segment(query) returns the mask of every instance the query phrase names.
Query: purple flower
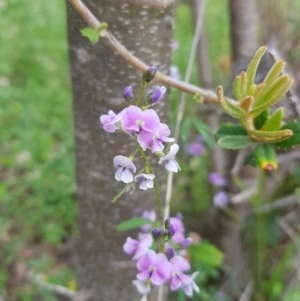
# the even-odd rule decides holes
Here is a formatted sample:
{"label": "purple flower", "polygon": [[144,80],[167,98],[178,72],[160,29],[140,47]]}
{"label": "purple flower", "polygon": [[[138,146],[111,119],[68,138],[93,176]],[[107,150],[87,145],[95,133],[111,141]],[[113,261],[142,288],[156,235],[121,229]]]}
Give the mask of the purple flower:
{"label": "purple flower", "polygon": [[170,259],[174,257],[176,253],[175,252],[174,248],[172,246],[168,245],[167,245],[165,249],[165,252],[168,259]]}
{"label": "purple flower", "polygon": [[178,67],[173,65],[173,66],[170,67],[170,77],[171,77],[176,80],[180,80],[181,77],[180,72]]}
{"label": "purple flower", "polygon": [[125,87],[122,94],[125,100],[128,101],[132,100],[133,98],[132,86],[129,86]]}
{"label": "purple flower", "polygon": [[160,101],[164,96],[166,92],[166,87],[162,86],[157,86],[153,88],[153,90],[149,93],[148,98],[149,102],[152,104],[154,104]]}
{"label": "purple flower", "polygon": [[219,173],[215,172],[210,172],[208,178],[210,183],[216,186],[220,187],[224,187],[227,183],[226,179],[221,176],[220,175]]}
{"label": "purple flower", "polygon": [[166,256],[162,253],[156,253],[152,250],[148,250],[138,261],[137,264],[137,268],[139,272],[137,275],[137,280],[144,281],[149,278],[154,285],[161,285],[169,279],[171,271],[171,267]]}
{"label": "purple flower", "polygon": [[119,115],[116,114],[111,110],[110,109],[107,115],[104,114],[100,116],[100,122],[103,126],[103,129],[107,132],[113,133],[114,132],[120,128],[118,124],[118,123],[121,119]]}
{"label": "purple flower", "polygon": [[117,181],[121,181],[127,184],[132,182],[133,180],[133,173],[137,172],[136,171],[136,168],[133,162],[127,157],[120,155],[116,156],[113,158],[114,165],[117,169],[115,174],[115,178]]}
{"label": "purple flower", "polygon": [[125,253],[129,255],[133,255],[133,260],[137,260],[147,252],[151,246],[153,241],[152,235],[150,234],[143,234],[140,240],[136,240],[129,237],[126,240],[125,244],[123,245],[123,249]]}
{"label": "purple flower", "polygon": [[168,171],[173,172],[178,172],[180,169],[178,162],[175,160],[175,156],[177,153],[179,149],[179,145],[178,144],[174,144],[172,145],[171,145],[169,153],[162,157],[160,159],[158,163],[160,164],[164,162],[165,163],[165,167]]}
{"label": "purple flower", "polygon": [[190,244],[191,246],[192,240],[192,238],[188,237],[184,239],[181,243],[181,247],[184,249],[188,247]]}
{"label": "purple flower", "polygon": [[200,290],[198,286],[195,282],[194,280],[197,276],[200,273],[198,272],[194,272],[193,274],[188,277],[190,277],[190,281],[187,285],[183,285],[183,289],[185,293],[188,297],[193,297],[193,292],[199,293]]}
{"label": "purple flower", "polygon": [[144,131],[139,134],[139,141],[141,145],[144,150],[148,147],[150,147],[152,152],[153,153],[161,151],[163,151],[165,142],[173,142],[174,138],[167,137],[171,134],[169,127],[165,124],[161,123],[155,128],[154,128],[150,131]]}
{"label": "purple flower", "polygon": [[185,235],[184,234],[185,230],[183,225],[182,220],[176,217],[171,217],[170,220],[170,224],[172,225],[174,232],[174,233],[171,239],[172,239],[173,242],[177,244],[181,244],[185,239]]}
{"label": "purple flower", "polygon": [[[147,210],[143,211],[143,212],[141,216],[146,219],[147,219],[151,222],[155,222],[156,220],[156,214],[154,210]],[[145,232],[149,232],[151,227],[150,222],[149,224],[143,225],[141,228],[142,231]]]}
{"label": "purple flower", "polygon": [[190,265],[188,261],[183,257],[177,255],[170,259],[171,269],[171,276],[170,289],[173,291],[186,286],[190,284],[191,282],[191,277],[183,273],[183,272],[188,270],[190,269]]}
{"label": "purple flower", "polygon": [[154,184],[154,180],[155,176],[154,174],[147,174],[144,173],[140,174],[135,177],[135,181],[138,182],[139,182],[139,188],[143,190],[147,190],[148,189],[153,188]]}
{"label": "purple flower", "polygon": [[195,141],[196,142],[192,142],[186,145],[185,149],[186,153],[193,156],[197,156],[201,155],[204,151],[205,148],[204,147],[202,143]]}
{"label": "purple flower", "polygon": [[213,198],[213,202],[215,207],[222,208],[228,205],[229,201],[229,197],[227,193],[224,191],[220,191],[216,193]]}

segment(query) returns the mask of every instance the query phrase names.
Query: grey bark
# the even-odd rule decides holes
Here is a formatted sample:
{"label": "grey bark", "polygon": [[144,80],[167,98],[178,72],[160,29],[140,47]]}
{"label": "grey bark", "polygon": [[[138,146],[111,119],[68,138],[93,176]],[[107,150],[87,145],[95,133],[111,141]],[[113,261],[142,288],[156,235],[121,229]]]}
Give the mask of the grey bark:
{"label": "grey bark", "polygon": [[[116,227],[120,222],[140,214],[145,209],[155,206],[153,191],[143,193],[139,192],[127,195],[115,204],[111,204],[112,197],[123,187],[114,181],[113,157],[119,154],[128,155],[133,151],[134,146],[125,135],[105,133],[99,126],[99,115],[106,113],[111,109],[118,113],[126,104],[121,96],[124,86],[133,85],[135,94],[141,81],[141,74],[127,65],[125,61],[100,41],[94,46],[81,36],[79,30],[87,26],[68,3],[68,18],[69,49],[73,87],[76,154],[76,170],[77,196],[79,204],[79,212],[78,223],[79,227],[77,274],[79,290],[88,291],[92,294],[90,300],[107,300],[132,301],[137,299],[137,294],[131,282],[135,277],[135,268],[127,256],[123,255],[122,246],[128,233],[117,233]],[[160,71],[167,72],[170,62],[172,29],[173,1],[148,1],[90,0],[84,2],[100,20],[108,23],[109,28],[122,43],[140,58],[150,65],[157,65]],[[164,103],[160,108],[160,115],[165,118],[168,106]]]}

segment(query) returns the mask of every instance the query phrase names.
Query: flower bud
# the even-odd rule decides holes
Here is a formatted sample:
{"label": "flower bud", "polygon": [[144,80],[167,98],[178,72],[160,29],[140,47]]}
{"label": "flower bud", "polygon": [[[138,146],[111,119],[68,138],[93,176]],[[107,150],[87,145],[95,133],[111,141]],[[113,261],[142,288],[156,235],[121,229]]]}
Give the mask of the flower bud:
{"label": "flower bud", "polygon": [[154,228],[152,231],[152,235],[154,239],[158,239],[161,235],[161,230],[157,228]]}
{"label": "flower bud", "polygon": [[154,104],[158,102],[162,99],[166,92],[166,87],[162,86],[157,86],[149,93],[148,98],[148,100],[150,104]]}
{"label": "flower bud", "polygon": [[150,83],[155,76],[157,69],[155,66],[150,66],[152,67],[148,67],[150,68],[144,72],[142,77],[143,81],[143,82],[148,83]]}
{"label": "flower bud", "polygon": [[133,98],[132,86],[129,86],[125,87],[122,94],[125,100],[127,101],[131,101]]}

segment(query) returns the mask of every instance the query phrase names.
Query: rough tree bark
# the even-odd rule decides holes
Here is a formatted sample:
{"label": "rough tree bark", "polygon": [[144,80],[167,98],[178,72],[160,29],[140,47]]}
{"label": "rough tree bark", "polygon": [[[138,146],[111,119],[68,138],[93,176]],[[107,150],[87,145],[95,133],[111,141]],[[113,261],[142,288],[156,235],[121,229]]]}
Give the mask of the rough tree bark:
{"label": "rough tree bark", "polygon": [[[123,254],[122,245],[125,240],[125,234],[118,233],[115,228],[119,222],[140,214],[145,209],[155,206],[153,192],[135,193],[122,198],[117,204],[111,204],[111,200],[122,186],[117,184],[114,179],[114,173],[112,161],[114,156],[118,154],[129,155],[133,150],[133,146],[125,135],[109,134],[100,129],[99,122],[99,115],[106,113],[111,109],[116,112],[120,111],[126,104],[121,96],[123,88],[129,84],[133,85],[135,94],[141,81],[141,74],[127,65],[124,60],[116,55],[105,45],[99,41],[97,45],[92,45],[80,35],[80,29],[87,27],[68,2],[68,26],[70,59],[73,88],[76,148],[76,168],[77,196],[79,204],[79,213],[78,270],[77,270],[79,290],[89,290],[93,296],[88,300],[117,300],[131,301],[136,299],[137,295],[131,283],[135,277],[134,268]],[[86,0],[86,4],[102,22],[106,22],[113,33],[123,44],[149,65],[156,65],[162,72],[167,72],[170,63],[172,24],[174,1],[170,0],[161,1],[153,0],[129,0],[125,1],[113,0]],[[160,108],[160,115],[166,116],[167,106],[163,104]]]}

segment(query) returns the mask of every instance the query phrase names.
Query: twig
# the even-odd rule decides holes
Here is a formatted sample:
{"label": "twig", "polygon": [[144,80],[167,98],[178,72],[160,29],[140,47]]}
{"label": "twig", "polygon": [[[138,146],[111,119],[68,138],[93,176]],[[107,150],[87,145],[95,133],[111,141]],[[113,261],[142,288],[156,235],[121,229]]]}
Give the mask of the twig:
{"label": "twig", "polygon": [[253,186],[235,195],[231,198],[231,203],[235,205],[242,203],[246,201],[249,201],[252,196],[256,193],[256,188],[257,187]]}
{"label": "twig", "polygon": [[[184,92],[194,95],[200,95],[203,99],[203,103],[219,104],[216,94],[210,90],[203,89],[185,82],[174,79],[158,71],[155,76],[155,80],[167,86],[172,87]],[[128,64],[141,71],[141,72],[145,72],[149,67],[148,65],[139,59],[135,56],[117,40],[113,34],[109,30],[105,29],[101,32],[101,37],[104,43],[113,49],[117,53],[125,59],[128,63]],[[68,0],[73,6],[78,13],[86,22],[89,26],[96,29],[102,24],[87,7],[81,0]]]}
{"label": "twig", "polygon": [[254,288],[253,285],[252,281],[249,281],[247,284],[246,288],[245,289],[239,299],[239,301],[249,301],[253,293]]}

